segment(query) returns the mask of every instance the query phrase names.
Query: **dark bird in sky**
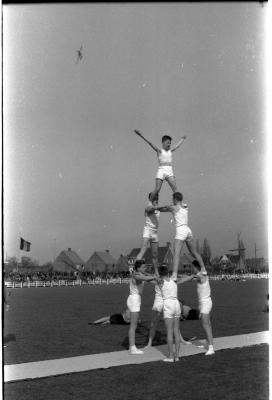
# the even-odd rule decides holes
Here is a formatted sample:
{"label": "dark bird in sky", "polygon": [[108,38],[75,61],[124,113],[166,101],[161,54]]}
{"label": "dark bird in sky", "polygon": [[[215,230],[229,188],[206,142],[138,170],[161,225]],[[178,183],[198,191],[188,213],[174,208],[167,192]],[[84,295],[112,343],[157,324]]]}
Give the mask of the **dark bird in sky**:
{"label": "dark bird in sky", "polygon": [[83,53],[82,52],[83,46],[81,46],[79,50],[75,51],[77,52],[77,59],[76,63],[78,63],[83,57]]}

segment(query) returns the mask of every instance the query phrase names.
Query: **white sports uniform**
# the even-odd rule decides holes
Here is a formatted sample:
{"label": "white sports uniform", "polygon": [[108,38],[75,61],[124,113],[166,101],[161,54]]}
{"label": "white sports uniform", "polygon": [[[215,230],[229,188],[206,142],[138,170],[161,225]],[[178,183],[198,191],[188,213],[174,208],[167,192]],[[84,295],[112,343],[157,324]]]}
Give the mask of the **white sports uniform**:
{"label": "white sports uniform", "polygon": [[127,306],[130,312],[138,312],[140,311],[141,303],[141,295],[143,291],[144,285],[145,282],[142,282],[138,285],[135,283],[133,278],[131,278],[130,283],[130,293],[127,300]]}
{"label": "white sports uniform", "polygon": [[[143,233],[143,238],[148,238],[151,242],[155,243],[158,242],[158,231],[159,221],[160,211],[156,210],[155,212],[150,214],[145,211],[145,221]],[[153,206],[152,202],[148,202],[148,206]]]}
{"label": "white sports uniform", "polygon": [[152,310],[160,312],[163,310],[163,301],[161,289],[160,289],[159,285],[155,284],[155,294],[154,303],[152,309]]}
{"label": "white sports uniform", "polygon": [[180,318],[181,312],[180,304],[177,297],[178,288],[176,282],[170,279],[168,282],[168,280],[164,280],[163,285],[162,283],[161,289],[163,301],[163,309],[164,319],[169,318]]}
{"label": "white sports uniform", "polygon": [[193,239],[193,235],[191,230],[188,225],[188,207],[185,205],[175,205],[177,206],[173,206],[173,214],[175,222],[176,229],[176,233],[175,238],[184,241],[189,241]]}
{"label": "white sports uniform", "polygon": [[206,280],[204,283],[198,282],[197,285],[197,290],[199,306],[199,310],[201,314],[209,314],[212,308],[211,291],[208,276]]}
{"label": "white sports uniform", "polygon": [[162,181],[170,177],[174,177],[174,175],[172,165],[172,152],[171,150],[167,150],[161,149],[161,150],[158,154],[158,159],[159,165],[157,173],[156,178],[162,180]]}

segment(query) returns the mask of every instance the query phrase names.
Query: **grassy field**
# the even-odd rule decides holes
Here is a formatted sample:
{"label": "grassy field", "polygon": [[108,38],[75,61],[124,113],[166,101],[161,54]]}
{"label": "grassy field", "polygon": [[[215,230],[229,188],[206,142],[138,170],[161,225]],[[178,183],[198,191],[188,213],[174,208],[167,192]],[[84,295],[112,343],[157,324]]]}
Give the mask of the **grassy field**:
{"label": "grassy field", "polygon": [[[136,399],[140,398],[157,399],[208,399],[268,399],[268,347],[263,345],[247,348],[220,351],[208,359],[202,355],[184,358],[179,364],[167,366],[160,362],[118,367],[109,369],[29,381],[5,384],[5,399],[87,399]],[[10,364],[106,352],[126,349],[128,345],[127,326],[93,326],[87,324],[99,317],[122,311],[125,306],[128,290],[128,285],[17,289],[11,290],[10,303],[10,311],[6,312],[4,320],[4,336],[8,342],[4,352],[4,364]],[[243,282],[216,281],[211,283],[214,306],[212,313],[213,332],[215,337],[234,335],[268,330],[268,315],[262,312],[268,287],[268,281],[262,279]],[[139,347],[146,343],[154,289],[151,285],[146,285],[144,292],[141,317],[142,323],[137,331],[136,340]],[[187,321],[181,323],[181,330],[184,337],[196,336],[200,338],[205,337],[199,321]],[[180,286],[180,296],[191,306],[197,306],[196,291],[194,282]],[[158,345],[166,342],[164,325],[161,321],[156,338]]]}
{"label": "grassy field", "polygon": [[25,381],[6,384],[4,390],[5,400],[57,400],[64,400],[68,399],[83,400],[139,400],[143,399],[152,400],[241,400],[268,400],[268,349],[266,345],[262,345],[247,348],[231,350],[223,350],[208,358],[202,355],[183,358],[179,363],[169,365],[162,362],[156,362],[137,365],[128,365],[102,370],[98,370],[30,381]]}

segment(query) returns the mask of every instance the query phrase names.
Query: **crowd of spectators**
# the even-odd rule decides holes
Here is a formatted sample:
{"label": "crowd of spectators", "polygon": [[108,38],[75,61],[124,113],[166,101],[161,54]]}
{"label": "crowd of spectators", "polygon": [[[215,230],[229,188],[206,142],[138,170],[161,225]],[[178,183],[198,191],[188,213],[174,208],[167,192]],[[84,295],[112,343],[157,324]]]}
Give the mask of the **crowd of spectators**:
{"label": "crowd of spectators", "polygon": [[109,273],[105,272],[86,272],[80,273],[75,271],[67,272],[60,272],[56,271],[48,272],[36,272],[32,273],[30,272],[23,272],[17,271],[15,272],[4,272],[3,276],[5,281],[14,282],[52,281],[64,280],[68,281],[79,280],[93,280],[97,278],[105,280],[110,279],[123,279],[129,277],[129,271]]}
{"label": "crowd of spectators", "polygon": [[[12,272],[5,272],[4,270],[3,277],[5,282],[13,282],[18,283],[18,282],[51,281],[57,281],[61,280],[70,281],[75,281],[80,280],[85,281],[99,279],[105,280],[120,279],[127,279],[130,275],[129,270],[125,271],[115,272],[81,272],[76,271],[64,272],[53,271],[47,272],[39,271],[33,272],[24,272],[20,271]],[[220,274],[210,274],[210,279],[215,280],[238,281],[245,279],[245,277],[250,277],[251,274],[254,278],[254,273],[247,274],[244,272],[239,273],[227,274],[222,273]],[[261,275],[257,272],[255,275]]]}

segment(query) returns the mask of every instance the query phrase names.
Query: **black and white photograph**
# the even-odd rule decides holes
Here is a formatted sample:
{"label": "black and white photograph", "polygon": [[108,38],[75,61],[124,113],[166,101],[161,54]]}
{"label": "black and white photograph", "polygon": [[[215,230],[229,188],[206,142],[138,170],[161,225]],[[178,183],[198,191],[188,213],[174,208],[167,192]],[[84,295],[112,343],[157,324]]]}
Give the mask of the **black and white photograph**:
{"label": "black and white photograph", "polygon": [[268,133],[268,65],[269,15],[271,7],[267,2],[115,2],[5,3],[2,7],[2,229],[2,390],[4,400],[68,399],[81,400],[154,400],[269,400],[269,268],[271,253],[269,238],[269,207],[272,197],[269,190],[269,160],[272,147]]}

